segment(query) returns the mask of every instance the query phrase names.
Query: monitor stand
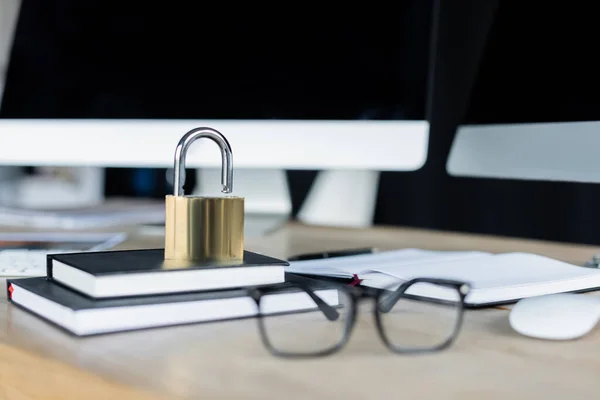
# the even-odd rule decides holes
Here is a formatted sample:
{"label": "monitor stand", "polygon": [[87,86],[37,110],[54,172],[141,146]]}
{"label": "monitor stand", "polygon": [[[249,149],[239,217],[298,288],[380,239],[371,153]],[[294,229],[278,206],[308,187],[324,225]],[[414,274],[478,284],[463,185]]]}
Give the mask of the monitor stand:
{"label": "monitor stand", "polygon": [[372,226],[378,190],[380,171],[362,170],[334,170],[319,172],[306,199],[303,204],[298,214],[298,219],[306,224],[358,228]]}
{"label": "monitor stand", "polygon": [[[379,178],[379,171],[344,171],[320,171],[297,217],[300,222],[312,225],[346,227],[367,227],[372,225]],[[234,195],[245,197],[246,221],[246,234],[252,236],[265,234],[277,229],[290,220],[292,208],[287,178],[285,170],[267,169],[251,169],[241,168],[234,171]],[[221,171],[215,168],[196,169],[197,183],[193,195],[219,195]]]}

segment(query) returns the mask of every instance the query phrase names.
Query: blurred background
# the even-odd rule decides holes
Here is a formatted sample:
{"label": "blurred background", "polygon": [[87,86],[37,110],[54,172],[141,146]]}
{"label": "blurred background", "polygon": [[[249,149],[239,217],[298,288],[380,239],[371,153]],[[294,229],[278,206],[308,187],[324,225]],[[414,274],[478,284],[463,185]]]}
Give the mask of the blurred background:
{"label": "blurred background", "polygon": [[[549,27],[564,9],[541,7],[541,3],[456,1],[444,5],[436,20],[435,1],[407,0],[391,3],[386,8],[361,2],[360,7],[331,10],[330,14],[284,7],[247,10],[237,9],[236,17],[198,2],[167,3],[57,0],[0,0],[1,119],[194,119],[429,120],[428,158],[422,168],[412,171],[382,171],[379,176],[372,224],[406,226],[585,243],[600,243],[595,224],[599,219],[600,189],[597,184],[451,177],[446,171],[446,162],[458,125],[483,118],[486,109],[500,109],[521,99],[522,109],[534,106],[532,100],[517,95],[514,89],[528,82],[511,80],[512,87],[500,93],[491,86],[505,70],[514,65],[514,55],[530,49],[515,47],[521,34],[545,24]],[[171,190],[165,168],[105,168],[104,196],[160,199]],[[294,219],[304,203],[319,169],[286,170]],[[545,57],[527,57],[531,70],[542,71],[559,37],[548,38]],[[477,49],[485,38],[500,38],[487,44],[497,49],[495,59],[480,63]],[[547,104],[538,106],[536,121],[556,112]],[[570,30],[579,20],[563,18],[559,31]],[[579,119],[590,118],[598,109],[598,102],[590,98],[589,113]],[[557,91],[562,90],[555,75],[545,82]],[[564,69],[564,77],[571,80],[578,71],[572,66]],[[197,184],[195,174],[188,174],[186,188],[190,190]],[[23,165],[24,174],[36,173],[33,166]],[[577,84],[592,85],[587,74]],[[591,22],[585,36],[597,34]],[[131,152],[144,152],[144,142]]]}

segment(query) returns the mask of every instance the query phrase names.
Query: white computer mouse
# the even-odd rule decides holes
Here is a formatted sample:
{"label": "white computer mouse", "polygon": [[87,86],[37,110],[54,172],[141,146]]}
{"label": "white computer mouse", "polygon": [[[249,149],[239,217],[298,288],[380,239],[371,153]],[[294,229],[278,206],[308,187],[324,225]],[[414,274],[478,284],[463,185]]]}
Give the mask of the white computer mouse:
{"label": "white computer mouse", "polygon": [[517,332],[523,335],[540,339],[557,340],[568,340],[581,337],[589,333],[597,324],[600,318],[600,298],[581,294],[565,293],[526,298],[519,301],[515,304],[509,315],[509,321],[512,328]]}

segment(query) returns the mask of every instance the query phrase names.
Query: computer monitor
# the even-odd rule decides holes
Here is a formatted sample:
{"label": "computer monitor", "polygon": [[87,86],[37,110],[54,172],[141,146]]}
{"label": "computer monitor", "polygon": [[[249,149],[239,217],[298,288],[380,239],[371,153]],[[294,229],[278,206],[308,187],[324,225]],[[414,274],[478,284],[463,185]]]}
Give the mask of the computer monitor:
{"label": "computer monitor", "polygon": [[600,30],[594,10],[590,6],[550,2],[543,3],[499,1],[485,44],[480,50],[478,72],[474,77],[470,97],[462,123],[458,128],[447,161],[447,172],[452,176],[467,177],[596,183],[600,181],[600,87],[600,62],[596,56],[597,38]]}
{"label": "computer monitor", "polygon": [[[366,4],[342,17],[308,21],[290,14],[285,17],[259,16],[233,21],[200,17],[190,10],[147,4],[141,9],[114,10],[114,6],[96,2],[85,7],[72,6],[69,2],[46,4],[23,2],[15,36],[0,114],[0,165],[75,166],[89,172],[87,183],[101,178],[101,167],[172,167],[175,144],[187,130],[206,125],[223,132],[233,147],[236,193],[247,197],[247,210],[290,212],[284,169],[322,170],[299,215],[305,222],[342,225],[369,224],[374,207],[379,170],[418,170],[426,160],[429,130],[427,101],[431,83],[429,69],[434,15],[434,1],[404,0],[388,10],[375,7],[371,23],[366,24]],[[190,148],[186,166],[199,169],[201,186],[197,194],[218,189],[220,155],[214,144],[200,141]]]}

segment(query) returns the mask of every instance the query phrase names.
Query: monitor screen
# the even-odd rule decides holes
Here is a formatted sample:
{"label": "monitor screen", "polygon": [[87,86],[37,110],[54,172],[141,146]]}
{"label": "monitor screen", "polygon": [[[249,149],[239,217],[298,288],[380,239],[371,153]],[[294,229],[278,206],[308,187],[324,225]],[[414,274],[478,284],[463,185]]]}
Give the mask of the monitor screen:
{"label": "monitor screen", "polygon": [[499,5],[480,59],[479,69],[474,81],[463,125],[485,124],[532,123],[587,121],[600,121],[600,59],[596,55],[597,42],[600,32],[597,14],[591,6],[571,6],[562,2],[523,2],[502,0]]}
{"label": "monitor screen", "polygon": [[142,8],[124,1],[117,6],[101,1],[88,1],[84,7],[78,1],[24,2],[16,30],[0,115],[9,118],[111,118],[202,119],[300,119],[345,120],[362,119],[425,120],[432,7],[433,1],[405,0],[396,2],[388,9],[363,3],[357,8],[347,7],[333,18],[310,13],[310,19],[293,11],[272,10],[273,14],[256,12],[250,17],[237,19],[216,14],[206,14],[206,10],[178,5],[170,8],[163,3],[145,3]]}

